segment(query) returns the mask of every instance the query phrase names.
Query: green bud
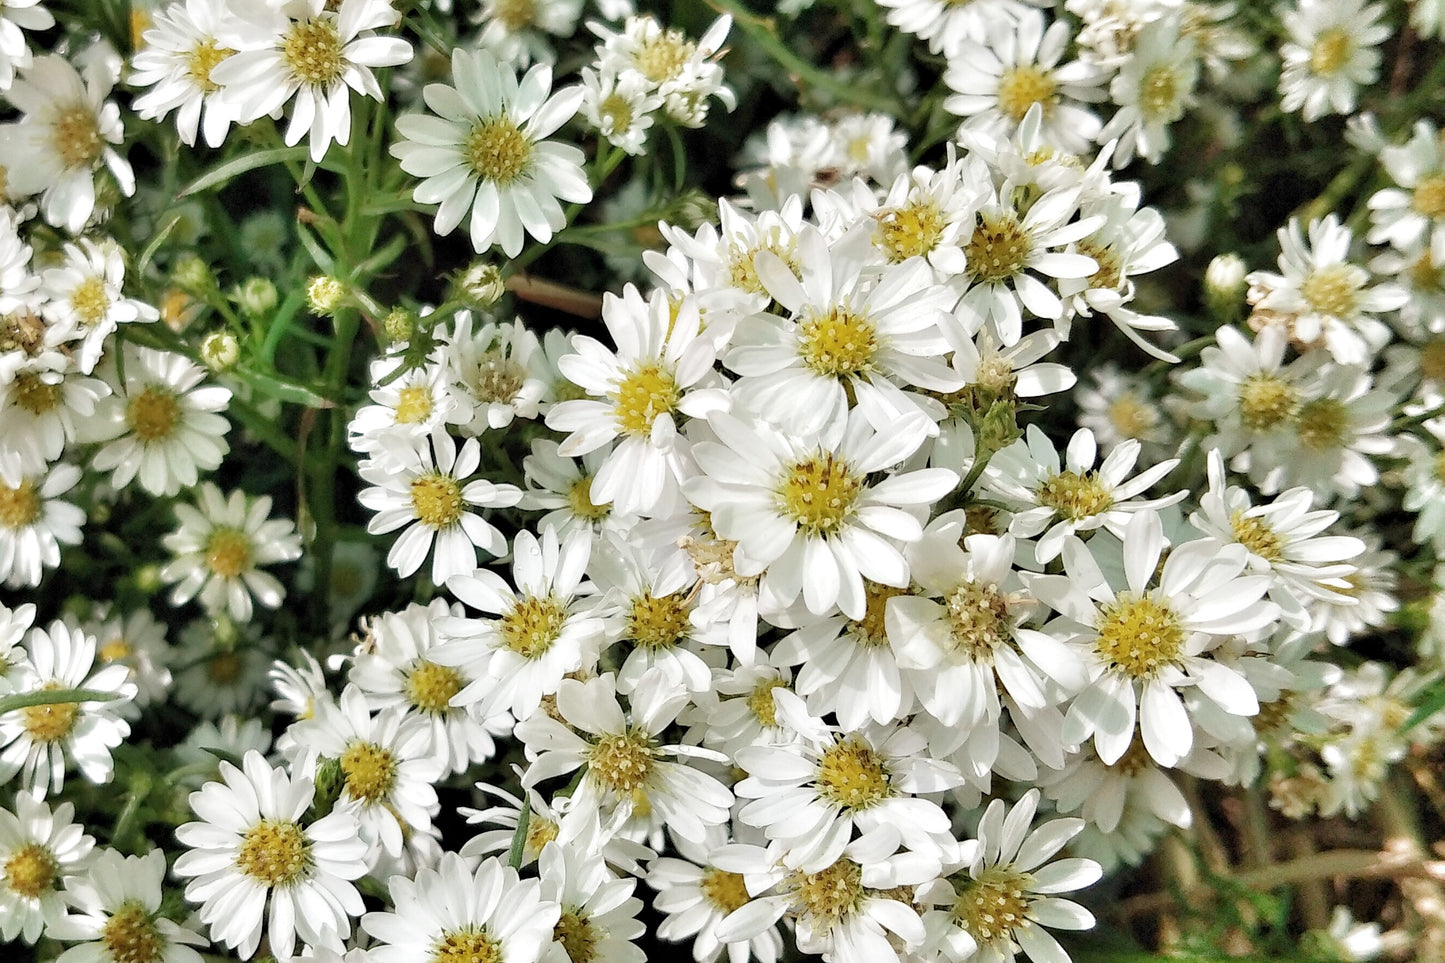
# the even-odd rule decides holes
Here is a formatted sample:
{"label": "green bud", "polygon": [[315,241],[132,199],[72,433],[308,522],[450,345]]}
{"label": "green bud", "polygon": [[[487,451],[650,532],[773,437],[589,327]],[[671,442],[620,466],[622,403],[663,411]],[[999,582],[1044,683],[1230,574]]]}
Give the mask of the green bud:
{"label": "green bud", "polygon": [[307,814],[307,822],[322,818],[331,812],[346,785],[346,777],[339,760],[334,758],[322,758],[318,766],[315,781],[315,793],[312,804]]}
{"label": "green bud", "polygon": [[239,630],[234,621],[227,615],[223,613],[215,618],[213,625],[213,639],[220,646],[227,649],[233,648],[239,640],[240,636]]}
{"label": "green bud", "polygon": [[329,317],[344,303],[347,291],[343,282],[331,276],[319,275],[310,279],[307,288],[307,299],[310,310],[318,316]]}
{"label": "green bud", "polygon": [[1246,281],[1247,265],[1237,254],[1227,253],[1215,256],[1206,269],[1204,282],[1206,307],[1214,320],[1220,324],[1228,325],[1237,323],[1243,315],[1244,301],[1248,286]]}
{"label": "green bud", "polygon": [[186,253],[178,258],[172,268],[172,280],[175,285],[189,292],[203,292],[212,289],[215,284],[214,274],[204,260],[194,253]]}
{"label": "green bud", "polygon": [[998,400],[993,403],[983,417],[978,420],[976,427],[977,450],[980,455],[1000,451],[1021,437],[1022,433],[1018,426],[1016,407],[1012,400]]}
{"label": "green bud", "polygon": [[275,310],[279,298],[275,284],[265,277],[253,276],[233,289],[232,297],[246,314],[253,318],[264,318]]}
{"label": "green bud", "polygon": [[227,331],[217,331],[209,334],[203,339],[200,350],[202,361],[213,371],[219,372],[227,370],[239,363],[240,347],[236,338]]}
{"label": "green bud", "polygon": [[152,564],[139,567],[134,572],[134,580],[137,589],[146,594],[153,594],[161,590],[164,584],[160,574],[162,568],[158,565]]}
{"label": "green bud", "polygon": [[496,303],[505,292],[505,284],[498,266],[487,262],[476,261],[456,278],[456,286],[460,295],[478,306],[486,307]]}
{"label": "green bud", "polygon": [[404,307],[398,307],[390,311],[383,320],[382,325],[383,331],[388,341],[392,344],[404,344],[411,340],[416,329],[418,318],[414,313]]}

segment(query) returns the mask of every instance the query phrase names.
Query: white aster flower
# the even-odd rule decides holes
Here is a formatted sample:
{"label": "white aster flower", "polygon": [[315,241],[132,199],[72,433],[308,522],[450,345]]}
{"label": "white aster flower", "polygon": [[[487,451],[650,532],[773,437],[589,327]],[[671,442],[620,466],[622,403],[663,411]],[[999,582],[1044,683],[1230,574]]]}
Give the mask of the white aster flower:
{"label": "white aster flower", "polygon": [[532,441],[532,453],[523,458],[523,469],[528,488],[521,503],[522,508],[547,511],[536,523],[538,530],[550,527],[557,530],[559,537],[564,537],[575,529],[596,533],[601,530],[628,528],[634,518],[614,511],[610,503],[596,504],[591,497],[591,483],[611,452],[611,445],[605,445],[583,455],[578,459],[560,455],[558,442],[539,438]]}
{"label": "white aster flower", "polygon": [[644,154],[647,133],[654,123],[653,113],[663,106],[664,98],[656,92],[653,84],[639,72],[625,72],[620,75],[583,68],[582,79],[586,95],[581,105],[583,115],[609,143],[633,155]]}
{"label": "white aster flower", "polygon": [[165,851],[155,847],[142,856],[126,856],[113,849],[102,850],[88,866],[86,878],[67,879],[66,895],[71,907],[67,913],[51,922],[46,934],[53,939],[82,943],[67,950],[56,959],[68,963],[202,963],[203,957],[192,947],[206,945],[206,939],[186,927],[180,926],[161,912],[162,888],[166,870]]}
{"label": "white aster flower", "polygon": [[471,573],[477,566],[477,547],[499,557],[506,552],[506,538],[475,510],[517,506],[522,490],[507,484],[497,485],[478,476],[482,449],[475,438],[466,439],[459,452],[453,436],[441,429],[434,431],[425,444],[412,449],[410,461],[401,466],[370,459],[360,465],[360,477],[373,486],[361,491],[357,500],[377,513],[366,526],[370,534],[382,534],[406,527],[388,552],[387,563],[403,577],[413,575],[432,554],[431,579],[440,586],[452,575]]}
{"label": "white aster flower", "polygon": [[0,478],[0,582],[10,587],[37,586],[41,583],[43,570],[56,567],[60,560],[60,545],[80,545],[85,514],[83,510],[59,497],[74,488],[82,475],[79,467],[59,462],[41,477],[25,476],[13,487]]}
{"label": "white aster flower", "polygon": [[157,621],[147,608],[138,608],[128,612],[114,610],[83,626],[83,630],[97,639],[99,661],[106,664],[116,663],[124,665],[129,669],[128,679],[138,687],[134,701],[120,707],[122,714],[133,720],[140,715],[140,709],[152,703],[163,702],[171,687],[172,677],[168,665],[172,657],[172,648],[166,641],[166,625]]}
{"label": "white aster flower", "polygon": [[37,0],[8,0],[0,14],[0,91],[8,90],[15,78],[16,69],[23,71],[31,67],[32,55],[22,30],[37,31],[49,29],[55,22],[53,15]]}
{"label": "white aster flower", "polygon": [[29,657],[12,674],[14,691],[22,693],[83,689],[112,694],[109,700],[40,704],[10,711],[0,718],[0,784],[20,775],[23,789],[40,799],[63,788],[65,772],[73,763],[91,783],[108,783],[113,773],[111,750],[120,744],[130,732],[130,726],[120,715],[121,706],[135,697],[136,689],[125,666],[116,664],[96,668],[96,638],[56,620],[47,629],[31,628],[24,643]]}
{"label": "white aster flower", "polygon": [[647,955],[633,941],[644,934],[648,928],[636,917],[644,903],[632,895],[637,885],[637,879],[615,877],[605,864],[595,827],[575,839],[550,841],[543,847],[539,861],[542,899],[559,904],[561,912],[554,930],[550,958],[551,963],[575,963],[579,959],[591,963],[647,963]]}
{"label": "white aster flower", "polygon": [[[65,261],[61,266],[46,269],[42,276],[41,294],[47,299],[42,310],[48,322],[58,328],[67,342],[81,342],[67,345],[81,374],[90,374],[101,356],[105,339],[122,323],[157,320],[158,312],[154,307],[122,294],[125,275],[124,253],[117,243],[99,243],[84,238],[64,246]],[[54,342],[61,335],[52,332],[46,339]]]}
{"label": "white aster flower", "polygon": [[198,129],[202,131],[206,145],[220,147],[230,126],[238,117],[233,103],[217,95],[221,87],[212,77],[213,68],[235,52],[217,39],[232,15],[225,0],[183,0],[152,12],[150,25],[142,35],[143,42],[132,59],[129,82],[137,88],[149,88],[133,102],[138,115],[146,120],[158,120],[175,109],[177,130],[183,143],[194,146]]}
{"label": "white aster flower", "polygon": [[258,708],[265,693],[272,656],[270,645],[261,636],[260,626],[253,622],[236,625],[223,613],[215,618],[198,618],[181,629],[175,660],[177,667],[173,700],[205,719],[232,714],[249,714]]}
{"label": "white aster flower", "polygon": [[242,490],[233,491],[227,499],[213,483],[203,482],[198,489],[198,505],[175,504],[179,530],[162,537],[162,544],[176,556],[160,570],[163,581],[177,583],[169,596],[173,605],[182,605],[199,595],[202,606],[212,615],[225,611],[236,622],[250,621],[254,600],[266,608],[278,608],[286,592],[276,578],[257,567],[297,559],[301,553],[301,539],[290,519],[271,519],[272,501],[269,495],[251,499]]}
{"label": "white aster flower", "polygon": [[446,344],[442,356],[454,388],[470,401],[472,415],[466,429],[476,435],[509,427],[515,418],[534,419],[544,408],[554,376],[538,336],[519,318],[512,322],[480,324],[473,332],[471,312],[460,312],[456,326],[443,336]]}
{"label": "white aster flower", "polygon": [[551,94],[551,67],[536,64],[518,81],[512,67],[485,50],[469,52],[459,48],[451,56],[455,87],[430,83],[422,93],[428,107],[438,115],[412,114],[401,116],[395,124],[402,138],[390,148],[407,172],[423,179],[413,193],[417,202],[439,204],[435,227],[438,234],[449,234],[471,210],[469,230],[473,246],[480,253],[497,244],[508,257],[515,257],[522,249],[524,232],[545,244],[567,222],[559,200],[583,204],[593,197],[582,168],[584,158],[579,148],[545,139],[575,115],[585,93],[580,86]]}
{"label": "white aster flower", "polygon": [[17,486],[23,475],[40,475],[75,442],[80,441],[99,400],[109,393],[110,387],[102,380],[81,375],[65,359],[63,354],[57,353],[38,364],[19,371],[5,384],[0,386],[0,480]]}
{"label": "white aster flower", "polygon": [[240,769],[225,761],[220,764],[221,782],[211,782],[189,797],[192,809],[200,819],[178,827],[176,837],[187,849],[176,861],[173,872],[189,879],[185,893],[188,900],[201,904],[198,917],[209,926],[211,939],[236,951],[243,960],[255,955],[264,928],[271,954],[283,962],[292,958],[298,934],[305,943],[340,949],[340,940],[351,933],[351,917],[362,914],[365,905],[352,882],[365,872],[366,842],[360,837],[357,817],[344,807],[303,826],[300,821],[315,797],[312,779],[292,778],[283,770],[271,767],[257,751],[247,752]]}
{"label": "white aster flower", "polygon": [[1041,0],[978,0],[962,3],[956,0],[879,0],[879,5],[888,10],[887,21],[901,31],[927,41],[929,49],[950,59],[959,56],[964,42],[985,43],[991,25],[1015,22],[1030,5],[1042,6]]}
{"label": "white aster flower", "polygon": [[1352,114],[1358,87],[1375,82],[1382,57],[1376,48],[1393,34],[1391,25],[1380,20],[1386,9],[1383,3],[1366,4],[1366,0],[1299,0],[1295,6],[1282,12],[1282,22],[1290,38],[1279,50],[1284,64],[1279,84],[1283,111],[1301,111],[1304,121],[1313,121],[1329,113]]}
{"label": "white aster flower", "polygon": [[241,124],[278,112],[294,98],[284,140],[290,146],[309,135],[311,160],[319,162],[332,142],[347,146],[352,128],[350,99],[353,90],[378,101],[384,96],[372,70],[407,63],[412,57],[412,46],[402,38],[377,35],[374,29],[393,26],[399,16],[389,0],[345,0],[329,5],[326,0],[282,0],[275,4],[232,6],[219,41],[236,51],[210,67],[209,82],[220,86],[222,99],[233,107]]}
{"label": "white aster flower", "polygon": [[471,408],[451,383],[452,371],[440,360],[429,360],[416,367],[408,367],[405,357],[375,359],[370,367],[371,382],[376,385],[369,393],[370,404],[362,406],[348,425],[348,443],[353,450],[374,458],[406,460],[408,451],[440,427],[465,424],[471,417]]}
{"label": "white aster flower", "polygon": [[908,566],[896,542],[912,542],[922,535],[922,525],[907,509],[933,504],[959,484],[956,472],[939,468],[900,471],[870,484],[870,475],[892,468],[917,451],[933,424],[917,411],[900,411],[887,431],[877,431],[857,412],[820,435],[801,438],[785,435],[760,422],[750,422],[720,413],[709,420],[720,441],[695,445],[694,455],[705,474],[686,483],[688,499],[710,514],[712,525],[720,537],[737,543],[733,568],[742,576],[761,575],[760,596],[766,606],[787,607],[801,595],[810,613],[824,616],[836,605],[848,618],[862,619],[866,605],[864,579],[899,588],[908,584]]}
{"label": "white aster flower", "polygon": [[1127,165],[1136,154],[1151,163],[1158,163],[1170,146],[1168,126],[1182,117],[1185,110],[1193,104],[1199,64],[1193,39],[1181,35],[1179,17],[1164,17],[1145,26],[1136,36],[1132,54],[1109,85],[1110,98],[1120,108],[1098,134],[1099,142],[1119,141],[1113,159],[1116,167]]}
{"label": "white aster flower", "polygon": [[1445,169],[1445,157],[1436,125],[1426,118],[1416,122],[1411,138],[1404,144],[1386,146],[1379,153],[1380,163],[1397,186],[1380,190],[1369,198],[1371,227],[1366,238],[1371,244],[1387,243],[1401,251],[1412,251],[1423,245],[1434,249],[1438,238],[1445,238]]}
{"label": "white aster flower", "polygon": [[13,810],[0,807],[0,929],[0,937],[8,943],[17,939],[34,945],[46,926],[61,918],[66,913],[60,886],[72,879],[84,877],[90,867],[95,839],[84,832],[84,825],[72,822],[75,806],[70,802],[61,803],[53,808],[23,792],[16,796]]}
{"label": "white aster flower", "polygon": [[745,963],[748,958],[764,963],[775,963],[782,958],[783,940],[776,926],[768,926],[746,939],[724,942],[718,935],[720,926],[729,915],[747,905],[752,899],[742,874],[721,869],[710,863],[708,856],[720,850],[720,846],[694,847],[684,843],[678,847],[686,859],[663,857],[649,863],[646,880],[657,892],[652,905],[666,916],[657,927],[657,937],[672,942],[690,941],[695,963],[712,963],[726,950],[730,963]]}

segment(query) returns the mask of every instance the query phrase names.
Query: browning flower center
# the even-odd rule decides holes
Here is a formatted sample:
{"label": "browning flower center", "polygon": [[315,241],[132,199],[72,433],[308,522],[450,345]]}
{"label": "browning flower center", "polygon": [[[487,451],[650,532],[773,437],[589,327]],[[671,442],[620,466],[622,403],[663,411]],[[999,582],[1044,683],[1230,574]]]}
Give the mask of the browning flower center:
{"label": "browning flower center", "polygon": [[1009,935],[1016,928],[1025,924],[1029,901],[1026,892],[1031,882],[1030,876],[1007,867],[995,866],[986,869],[976,878],[955,883],[957,896],[953,908],[953,919],[982,946]]}
{"label": "browning flower center", "polygon": [[623,433],[638,436],[648,436],[656,419],[675,410],[680,400],[680,393],[672,371],[657,361],[645,361],[637,364],[622,378],[612,396],[615,403],[615,417],[619,428]]}
{"label": "browning flower center", "polygon": [[1005,70],[999,80],[997,97],[1000,110],[1014,121],[1021,121],[1034,104],[1041,104],[1046,115],[1050,112],[1057,85],[1050,73],[1032,64],[1021,64]]}
{"label": "browning flower center", "polygon": [[102,154],[104,144],[95,112],[89,105],[77,103],[58,111],[52,123],[52,145],[66,169],[71,170],[93,167]]}
{"label": "browning flower center", "polygon": [[966,270],[975,283],[1001,283],[1017,276],[1025,269],[1031,249],[1031,241],[1014,213],[1009,210],[996,213],[979,213],[974,231],[965,247]]}
{"label": "browning flower center", "polygon": [[12,396],[18,406],[34,415],[43,415],[54,410],[60,404],[61,394],[60,384],[45,381],[38,375],[28,372],[17,375],[12,385]]}
{"label": "browning flower center", "polygon": [[483,928],[466,927],[444,933],[433,946],[430,963],[503,963],[504,958],[502,945]]}
{"label": "browning flower center", "polygon": [[573,910],[564,909],[554,927],[553,940],[561,944],[571,963],[591,963],[597,956],[596,945],[600,939],[596,929],[588,918]]}
{"label": "browning flower center", "polygon": [[463,679],[455,669],[420,659],[406,676],[403,686],[404,693],[410,703],[419,710],[432,714],[446,713],[450,708],[450,701],[463,687]]}
{"label": "browning flower center", "polygon": [[234,863],[239,871],[266,886],[286,886],[306,876],[311,870],[313,863],[311,844],[301,827],[294,821],[263,819],[245,832]]}
{"label": "browning flower center", "polygon": [[246,533],[233,527],[217,527],[210,535],[205,546],[205,555],[206,565],[213,574],[222,578],[236,578],[250,566],[252,557],[251,543]]}
{"label": "browning flower center", "polygon": [[806,366],[823,377],[838,377],[860,373],[869,367],[880,345],[874,325],[865,314],[856,313],[844,306],[836,306],[822,314],[811,314],[798,325],[797,334],[801,358]]}
{"label": "browning flower center", "polygon": [[280,45],[281,57],[295,78],[312,86],[326,86],[340,79],[344,69],[345,62],[336,19],[331,17],[322,17],[317,19],[295,22]]}
{"label": "browning flower center", "polygon": [[396,758],[391,751],[374,743],[357,740],[349,745],[338,761],[345,776],[346,788],[351,797],[367,803],[373,803],[387,795],[395,785],[398,767]]}
{"label": "browning flower center", "polygon": [[52,889],[59,872],[59,863],[49,849],[37,842],[30,842],[14,851],[4,863],[4,882],[9,889],[23,899],[35,900]]}
{"label": "browning flower center", "polygon": [[478,358],[477,369],[471,386],[474,395],[479,402],[506,404],[512,402],[522,390],[526,379],[526,371],[518,362],[499,349],[484,353]]}
{"label": "browning flower center", "polygon": [[863,488],[863,480],[852,473],[847,463],[831,452],[819,452],[796,462],[786,470],[778,493],[781,513],[795,521],[804,532],[811,535],[829,535],[840,529],[853,512],[855,504]]}
{"label": "browning flower center", "polygon": [[785,884],[792,894],[795,910],[814,923],[814,929],[820,932],[859,910],[864,896],[861,865],[844,857],[822,871],[810,874],[799,872],[790,875]]}
{"label": "browning flower center", "polygon": [[879,755],[858,737],[852,737],[837,743],[825,751],[819,762],[815,783],[820,796],[843,808],[856,811],[865,810],[894,795],[890,774]]}
{"label": "browning flower center", "polygon": [[138,901],[125,901],[109,918],[101,929],[101,940],[109,954],[112,963],[154,963],[163,959],[167,942],[158,930],[152,917]]}
{"label": "browning flower center", "polygon": [[993,653],[1012,639],[1006,600],[994,584],[968,581],[960,584],[949,593],[944,600],[950,639],[956,651],[970,660],[991,662]]}
{"label": "browning flower center", "polygon": [[422,523],[436,530],[441,530],[457,524],[464,510],[464,502],[461,485],[456,479],[440,473],[432,472],[420,476],[411,482],[410,492],[416,516]]}
{"label": "browning flower center", "polygon": [[559,637],[567,617],[565,606],[557,599],[550,595],[542,598],[527,596],[520,597],[513,608],[500,618],[498,628],[503,644],[512,651],[529,660],[539,659],[548,652]]}
{"label": "browning flower center", "polygon": [[182,407],[176,393],[163,385],[152,384],[147,386],[128,401],[126,409],[126,418],[134,434],[147,444],[164,440],[174,433],[181,420]]}
{"label": "browning flower center", "polygon": [[1349,434],[1350,422],[1348,410],[1342,402],[1332,398],[1320,398],[1307,403],[1299,409],[1296,431],[1301,445],[1313,451],[1332,451],[1343,447]]}
{"label": "browning flower center", "polygon": [[516,32],[533,24],[536,20],[536,0],[499,0],[492,5],[491,16],[505,27],[508,32]]}
{"label": "browning flower center", "polygon": [[1184,649],[1185,633],[1176,615],[1166,604],[1146,595],[1136,598],[1129,593],[1120,593],[1114,601],[1101,609],[1097,625],[1098,636],[1094,648],[1106,666],[1116,667],[1132,678],[1141,680],[1153,677],[1160,669],[1177,661]]}
{"label": "browning flower center", "polygon": [[500,114],[478,122],[469,132],[463,144],[463,156],[473,172],[483,179],[494,181],[504,186],[512,183],[526,174],[529,169],[534,145],[509,115]]}

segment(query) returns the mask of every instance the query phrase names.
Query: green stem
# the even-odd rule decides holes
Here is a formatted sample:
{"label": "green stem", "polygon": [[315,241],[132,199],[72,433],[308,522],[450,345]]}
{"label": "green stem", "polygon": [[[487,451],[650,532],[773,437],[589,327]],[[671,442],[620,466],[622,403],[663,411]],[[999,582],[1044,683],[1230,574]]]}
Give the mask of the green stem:
{"label": "green stem", "polygon": [[37,706],[91,702],[110,701],[119,698],[118,693],[87,689],[60,689],[11,694],[0,698],[0,715],[20,709]]}
{"label": "green stem", "polygon": [[512,839],[509,854],[509,865],[514,869],[521,869],[530,819],[530,800],[524,796],[523,805],[519,814],[517,826]]}

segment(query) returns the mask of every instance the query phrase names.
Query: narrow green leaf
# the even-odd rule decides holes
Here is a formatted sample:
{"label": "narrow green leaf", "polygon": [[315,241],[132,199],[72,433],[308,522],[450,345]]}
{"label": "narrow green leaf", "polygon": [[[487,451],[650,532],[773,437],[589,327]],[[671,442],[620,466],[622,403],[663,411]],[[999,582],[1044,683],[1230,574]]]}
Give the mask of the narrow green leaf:
{"label": "narrow green leaf", "polygon": [[167,238],[184,217],[183,213],[176,213],[169,217],[155,234],[137,258],[135,274],[139,276],[143,276],[155,254]]}
{"label": "narrow green leaf", "polygon": [[33,706],[105,701],[110,701],[118,698],[117,693],[86,689],[58,689],[12,694],[0,698],[0,714]]}
{"label": "narrow green leaf", "polygon": [[1420,703],[1403,724],[1401,728],[1401,733],[1407,732],[1437,712],[1445,708],[1445,684],[1438,682],[1425,691]]}
{"label": "narrow green leaf", "polygon": [[306,159],[308,155],[308,147],[303,144],[292,147],[263,149],[236,158],[217,167],[203,175],[181,190],[177,196],[182,198],[199,192],[209,190],[224,184],[240,174],[276,163]]}
{"label": "narrow green leaf", "polygon": [[337,404],[305,386],[282,380],[273,376],[248,368],[238,368],[235,373],[261,392],[277,399],[314,408],[334,408]]}

